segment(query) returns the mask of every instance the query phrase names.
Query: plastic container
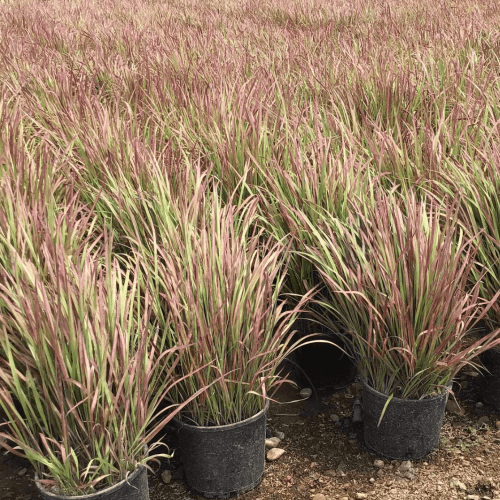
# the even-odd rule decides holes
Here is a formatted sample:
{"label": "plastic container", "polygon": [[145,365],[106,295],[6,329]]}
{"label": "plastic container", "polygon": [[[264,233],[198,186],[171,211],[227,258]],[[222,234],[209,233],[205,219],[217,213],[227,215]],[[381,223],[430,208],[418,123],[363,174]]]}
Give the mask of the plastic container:
{"label": "plastic container", "polygon": [[147,470],[145,466],[140,465],[127,478],[114,485],[91,494],[74,496],[66,496],[50,492],[42,487],[38,480],[37,476],[35,476],[35,481],[41,496],[46,500],[149,500],[149,492]]}
{"label": "plastic container", "polygon": [[265,408],[254,416],[238,423],[218,426],[196,426],[187,424],[176,419],[172,421],[178,429],[180,455],[183,465],[188,485],[194,492],[207,498],[223,498],[228,497],[232,494],[242,494],[256,487],[261,482],[265,466],[266,415],[270,405],[268,400]]}
{"label": "plastic container", "polygon": [[482,353],[480,356],[481,361],[485,368],[487,368],[490,373],[484,370],[484,375],[481,382],[480,391],[483,402],[498,411],[500,411],[500,349],[492,348]]}
{"label": "plastic container", "polygon": [[438,445],[441,428],[448,396],[448,390],[436,396],[419,400],[392,398],[387,407],[380,425],[377,426],[388,396],[377,391],[369,386],[363,380],[362,395],[363,416],[364,424],[364,437],[366,446],[380,457],[396,460],[414,460],[424,458]]}

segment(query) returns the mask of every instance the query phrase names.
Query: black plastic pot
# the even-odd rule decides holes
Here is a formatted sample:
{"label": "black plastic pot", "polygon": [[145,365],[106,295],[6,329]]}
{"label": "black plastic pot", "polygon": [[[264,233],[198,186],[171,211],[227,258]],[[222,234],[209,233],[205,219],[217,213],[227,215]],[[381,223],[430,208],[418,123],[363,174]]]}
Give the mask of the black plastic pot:
{"label": "black plastic pot", "polygon": [[141,465],[125,479],[114,485],[91,494],[76,496],[66,496],[50,492],[42,487],[35,475],[35,481],[41,495],[46,500],[149,500],[149,492],[147,472],[146,467]]}
{"label": "black plastic pot", "polygon": [[480,391],[483,402],[496,410],[500,411],[500,349],[494,348],[486,351],[481,354],[480,359],[485,368],[487,368],[489,372],[485,371],[481,382]]}
{"label": "black plastic pot", "polygon": [[288,359],[300,367],[298,371],[292,366],[290,372],[291,378],[301,387],[309,387],[313,385],[315,389],[321,392],[326,392],[348,386],[354,381],[357,370],[355,363],[346,353],[346,343],[345,334],[337,333],[321,325],[302,318],[297,320],[294,326],[297,330],[292,341],[292,343],[314,332],[318,332],[321,334],[306,339],[305,342],[320,340],[332,342],[334,345],[322,342],[303,345],[292,352]]}
{"label": "black plastic pot", "polygon": [[448,396],[448,391],[444,391],[439,395],[421,400],[401,399],[393,397],[389,403],[379,426],[377,426],[388,396],[373,389],[363,381],[362,392],[362,398],[364,429],[364,438],[366,446],[373,451],[380,457],[398,460],[410,460],[421,459],[427,455],[438,445],[441,428]]}
{"label": "black plastic pot", "polygon": [[223,498],[228,497],[232,494],[242,494],[256,487],[261,482],[265,466],[266,417],[269,406],[269,400],[264,409],[252,417],[238,423],[219,426],[210,426],[206,427],[190,425],[176,419],[172,420],[178,429],[180,455],[188,485],[195,492],[208,498]]}

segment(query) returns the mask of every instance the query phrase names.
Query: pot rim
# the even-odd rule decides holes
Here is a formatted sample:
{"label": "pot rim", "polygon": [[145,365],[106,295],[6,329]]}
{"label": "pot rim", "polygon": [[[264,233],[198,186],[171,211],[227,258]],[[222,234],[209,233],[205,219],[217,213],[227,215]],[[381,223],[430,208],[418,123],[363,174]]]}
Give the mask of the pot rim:
{"label": "pot rim", "polygon": [[174,417],[171,422],[174,426],[178,428],[178,432],[181,428],[185,428],[189,430],[195,430],[199,432],[221,432],[225,431],[229,429],[234,429],[245,425],[255,421],[262,417],[263,414],[267,414],[270,404],[270,400],[266,397],[266,404],[264,408],[253,416],[241,421],[234,423],[215,426],[200,426],[188,424]]}
{"label": "pot rim", "polygon": [[[423,399],[408,399],[400,398],[393,396],[391,401],[400,401],[409,404],[420,403],[429,401],[433,401],[449,395],[452,389],[453,379],[445,390],[441,393],[434,396],[422,398]],[[379,391],[370,386],[363,376],[361,376],[361,381],[363,388],[367,388],[372,392],[376,394],[385,398],[389,398],[390,394],[386,394]]]}
{"label": "pot rim", "polygon": [[94,492],[89,494],[81,495],[61,495],[50,491],[46,489],[39,483],[39,479],[35,471],[35,483],[38,489],[47,497],[59,500],[74,500],[76,499],[89,500],[97,498],[96,496],[115,492],[122,488],[130,481],[136,478],[146,467],[145,465],[139,464],[133,472],[129,476],[115,484],[106,488]]}

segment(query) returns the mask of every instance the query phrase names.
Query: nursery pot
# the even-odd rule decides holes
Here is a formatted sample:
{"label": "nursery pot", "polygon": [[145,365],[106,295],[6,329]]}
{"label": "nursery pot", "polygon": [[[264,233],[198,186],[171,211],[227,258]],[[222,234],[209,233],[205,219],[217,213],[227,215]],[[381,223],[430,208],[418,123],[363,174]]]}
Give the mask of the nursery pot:
{"label": "nursery pot", "polygon": [[311,342],[316,340],[327,341],[332,343],[319,342],[303,345],[294,350],[287,359],[293,362],[295,366],[291,366],[291,378],[301,387],[308,387],[313,386],[316,390],[326,392],[348,386],[354,381],[357,370],[356,365],[346,352],[346,340],[344,335],[333,331],[322,325],[316,324],[304,319],[298,319],[295,324],[297,331],[293,338],[294,342],[313,332],[320,334],[306,339],[305,342]]}
{"label": "nursery pot", "polygon": [[38,478],[35,474],[35,481],[41,495],[46,500],[149,500],[149,493],[147,471],[146,466],[140,465],[125,479],[114,485],[87,495],[69,496],[57,494],[44,489],[38,480]]}
{"label": "nursery pot", "polygon": [[448,391],[444,391],[439,395],[421,400],[393,398],[389,402],[379,426],[377,426],[383,410],[389,396],[379,392],[371,387],[363,380],[362,389],[362,399],[365,445],[380,457],[398,460],[410,460],[421,459],[427,455],[438,445],[441,428],[448,396]]}
{"label": "nursery pot", "polygon": [[490,373],[485,371],[481,383],[480,390],[483,402],[494,408],[495,410],[500,411],[500,349],[493,348],[483,352],[480,356],[480,360],[484,366]]}
{"label": "nursery pot", "polygon": [[180,455],[188,485],[195,492],[208,498],[223,498],[235,494],[242,494],[254,488],[261,482],[264,471],[265,460],[266,417],[269,407],[269,401],[267,401],[265,408],[254,416],[237,423],[218,426],[196,426],[184,423],[177,419],[172,419],[178,432]]}

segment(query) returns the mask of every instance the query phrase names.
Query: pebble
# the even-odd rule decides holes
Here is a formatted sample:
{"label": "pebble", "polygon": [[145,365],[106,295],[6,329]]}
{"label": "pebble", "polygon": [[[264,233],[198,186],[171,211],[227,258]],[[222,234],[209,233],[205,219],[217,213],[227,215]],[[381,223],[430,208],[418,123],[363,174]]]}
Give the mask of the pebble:
{"label": "pebble", "polygon": [[480,426],[484,424],[489,424],[489,417],[485,415],[485,416],[480,417],[477,422],[477,425]]}
{"label": "pebble", "polygon": [[475,406],[478,409],[482,409],[484,405],[483,404],[482,402],[477,402]]}
{"label": "pebble", "polygon": [[383,460],[378,459],[374,461],[373,465],[378,468],[383,468],[385,464]]}
{"label": "pebble", "polygon": [[325,495],[321,493],[316,493],[318,494],[314,494],[311,500],[326,500],[326,499]]}
{"label": "pebble", "polygon": [[27,473],[27,469],[26,468],[22,468],[24,469],[21,469],[18,473],[19,476],[23,476]]}
{"label": "pebble", "polygon": [[309,398],[312,394],[312,389],[310,388],[305,388],[301,390],[299,394],[301,398]]}
{"label": "pebble", "polygon": [[356,499],[367,499],[367,497],[368,497],[366,493],[356,493]]}
{"label": "pebble", "polygon": [[331,413],[330,418],[333,422],[337,422],[341,419],[340,418],[339,416],[335,414],[332,414]]}
{"label": "pebble", "polygon": [[337,471],[342,471],[348,468],[347,464],[344,462],[340,462],[338,466],[337,467]]}
{"label": "pebble", "polygon": [[162,481],[166,484],[168,484],[170,483],[172,479],[172,475],[171,471],[167,470],[166,470],[162,472],[161,477]]}
{"label": "pebble", "polygon": [[278,448],[271,448],[267,453],[267,460],[270,461],[274,461],[280,458],[285,452],[285,450]]}
{"label": "pebble", "polygon": [[374,482],[375,484],[375,477],[374,479],[373,477],[369,479],[369,482],[373,484]]}
{"label": "pebble", "polygon": [[399,469],[400,472],[407,472],[412,470],[412,465],[411,461],[403,461],[400,466]]}
{"label": "pebble", "polygon": [[281,441],[280,439],[276,437],[272,437],[265,440],[265,444],[267,449],[270,449],[275,448],[279,445]]}
{"label": "pebble", "polygon": [[481,500],[480,496],[479,495],[475,495],[471,494],[466,497],[467,499],[468,500]]}
{"label": "pebble", "polygon": [[283,432],[279,431],[278,431],[275,433],[277,438],[281,440],[281,441],[285,439],[285,434]]}

